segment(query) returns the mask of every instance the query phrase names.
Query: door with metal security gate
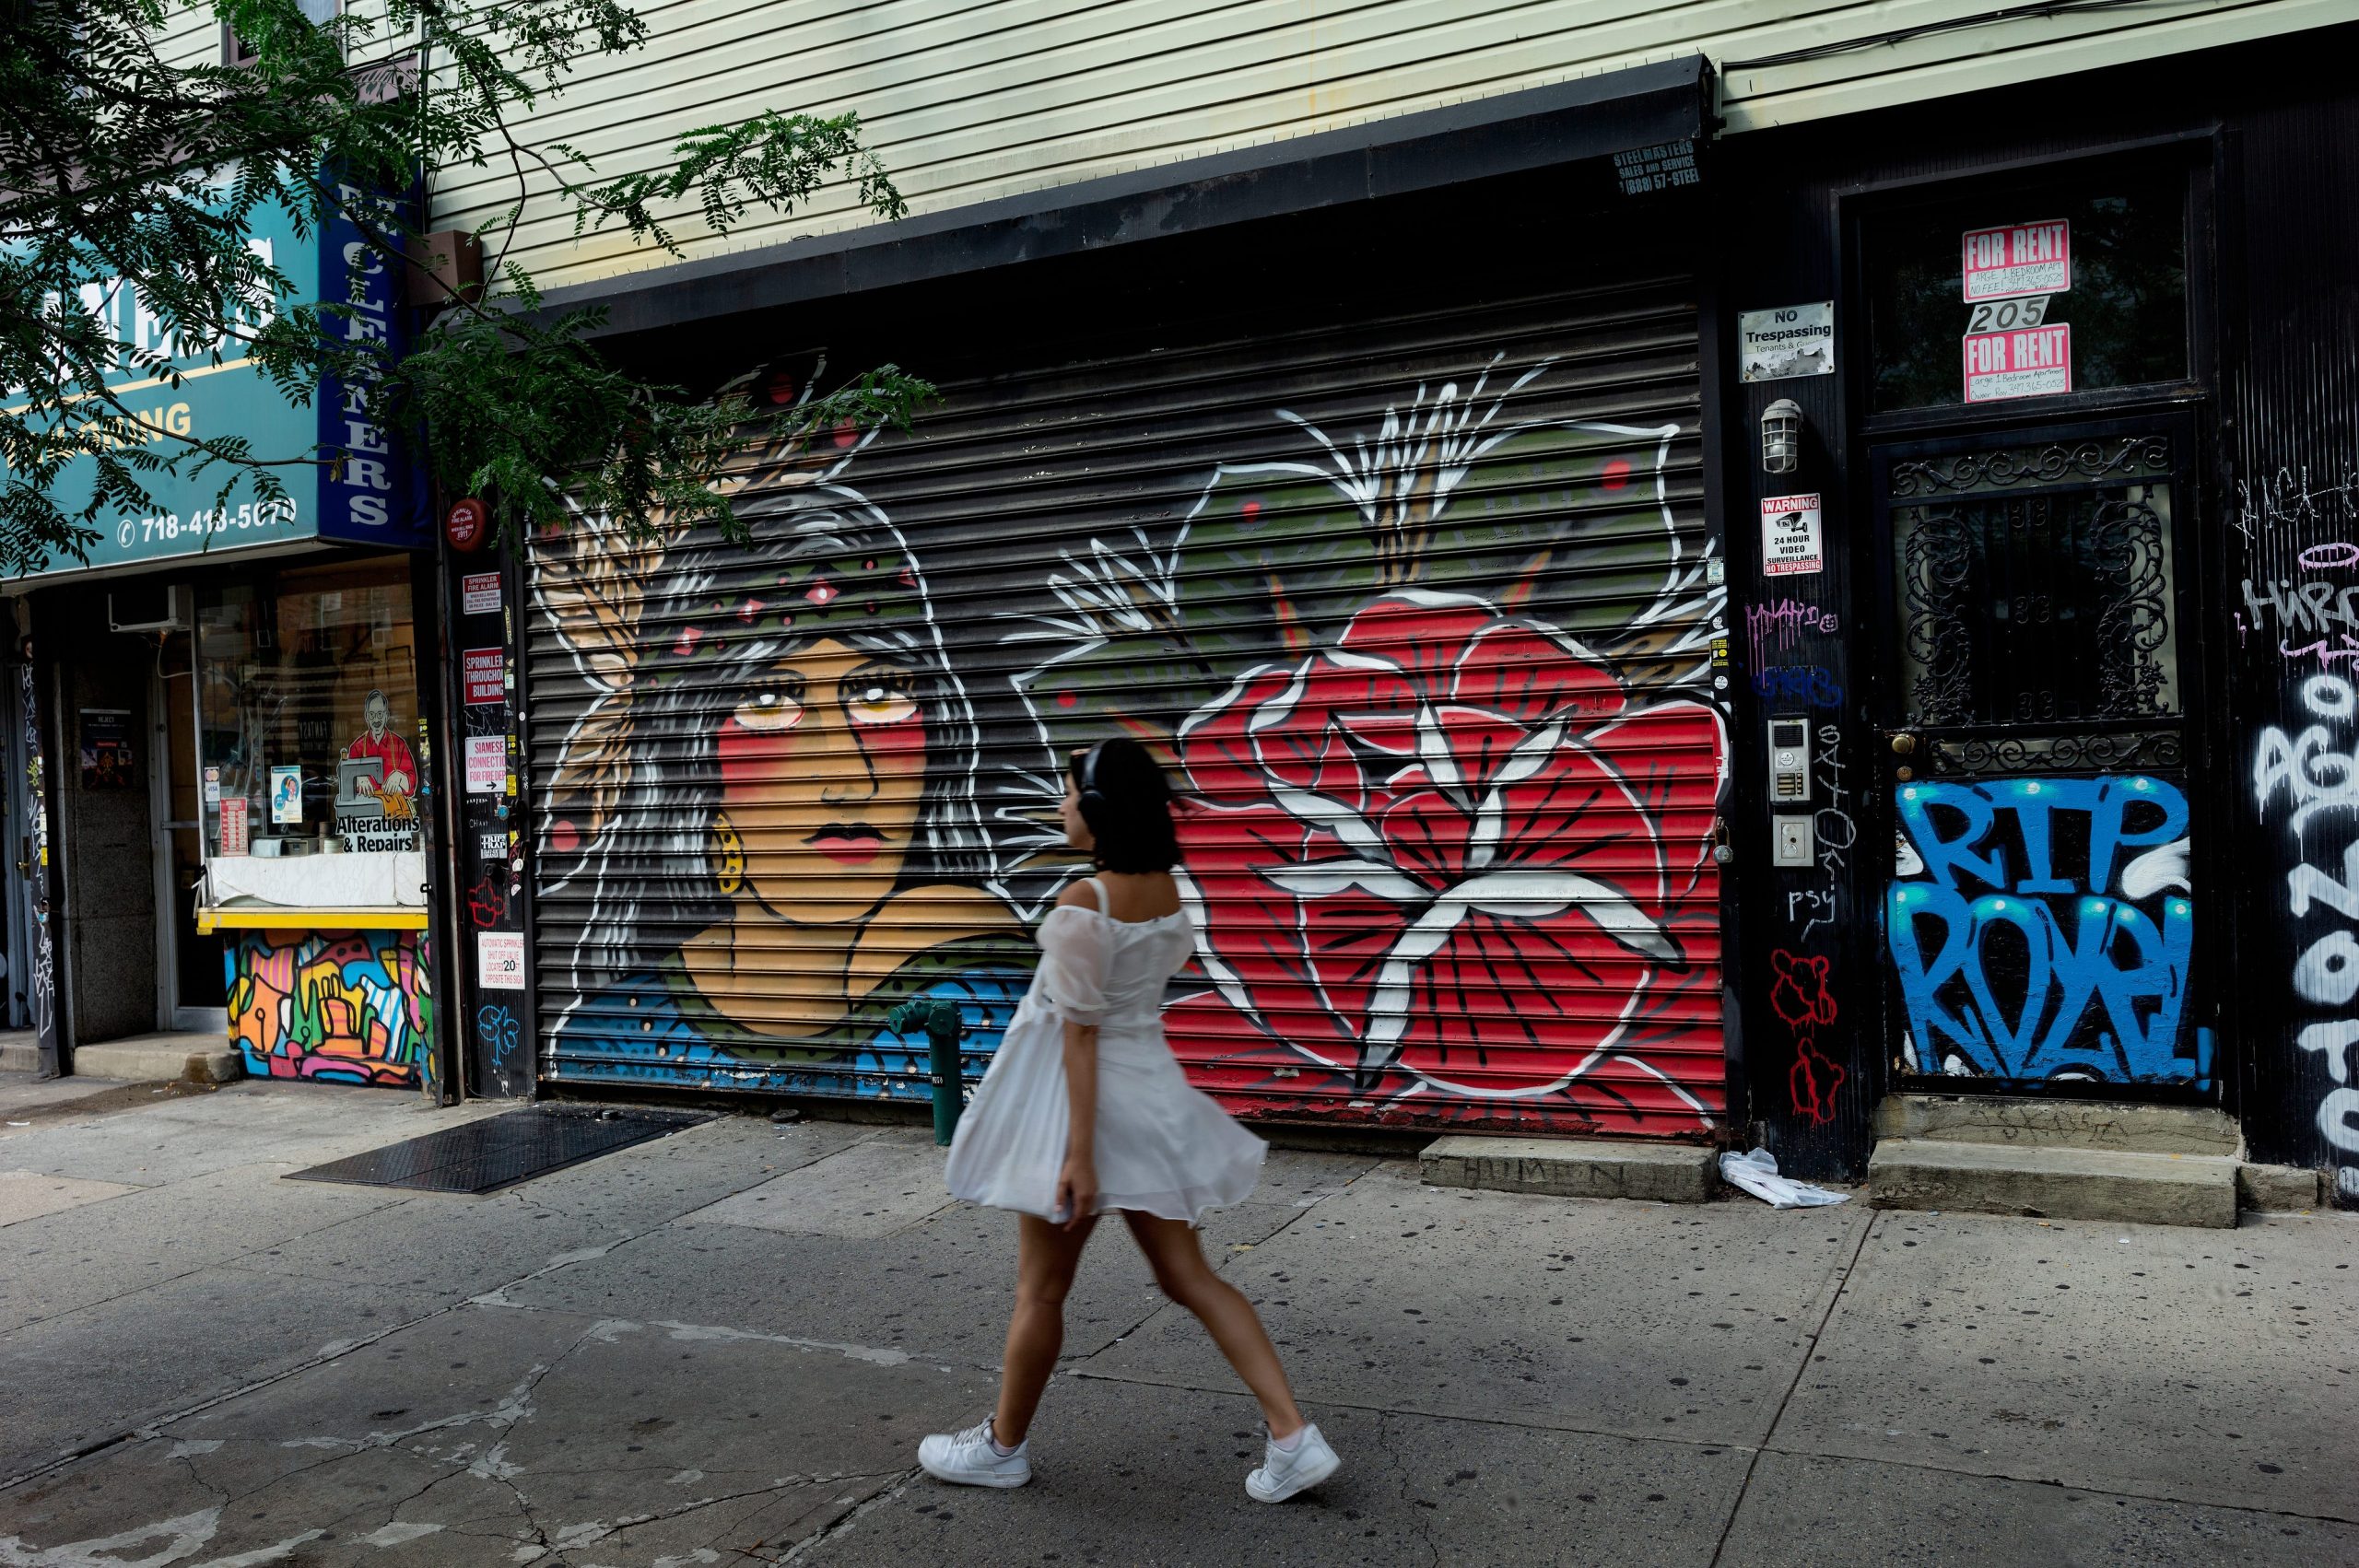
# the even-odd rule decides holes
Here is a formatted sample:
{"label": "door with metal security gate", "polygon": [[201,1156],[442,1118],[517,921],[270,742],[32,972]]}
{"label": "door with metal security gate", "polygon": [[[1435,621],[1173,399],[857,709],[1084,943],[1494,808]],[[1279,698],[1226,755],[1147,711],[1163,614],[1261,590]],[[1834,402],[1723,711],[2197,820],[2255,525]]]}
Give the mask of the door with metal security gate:
{"label": "door with metal security gate", "polygon": [[[551,1080],[923,1099],[927,1041],[891,1027],[894,1008],[915,998],[953,1001],[965,1018],[968,1074],[984,1070],[1029,977],[1032,926],[1083,866],[1055,827],[1067,756],[1101,736],[1133,735],[1159,755],[1182,793],[1183,894],[1200,932],[1198,963],[1173,986],[1166,1027],[1192,1079],[1238,1113],[1270,1117],[1696,1135],[1724,1114],[1719,884],[1712,853],[1725,743],[1710,658],[1725,592],[1703,518],[1696,290],[1668,275],[1321,325],[1245,323],[1187,346],[1088,357],[954,382],[911,432],[861,439],[822,430],[749,454],[732,481],[747,543],[704,533],[633,543],[592,518],[534,546],[529,676],[542,1071]],[[779,364],[749,383],[773,400],[799,397],[807,371]]]}
{"label": "door with metal security gate", "polygon": [[2196,497],[2191,421],[2176,415],[1983,434],[1879,448],[1874,455],[1876,513],[1887,588],[1883,745],[1897,832],[1884,921],[1898,1076],[1921,1087],[2201,1094],[2212,1091],[2212,1035],[2197,1005],[2201,974],[2193,863],[2201,791],[2190,783],[2200,672],[2180,651],[2190,585],[2179,565]]}

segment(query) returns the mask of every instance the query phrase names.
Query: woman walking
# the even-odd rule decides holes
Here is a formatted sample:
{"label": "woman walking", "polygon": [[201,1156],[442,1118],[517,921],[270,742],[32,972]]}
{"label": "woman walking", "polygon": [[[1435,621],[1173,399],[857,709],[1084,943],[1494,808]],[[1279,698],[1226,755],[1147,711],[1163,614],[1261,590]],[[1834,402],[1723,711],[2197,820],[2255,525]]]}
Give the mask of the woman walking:
{"label": "woman walking", "polygon": [[1255,1187],[1265,1146],[1189,1084],[1165,1042],[1159,1014],[1166,984],[1192,957],[1195,938],[1170,871],[1180,859],[1168,784],[1153,757],[1136,742],[1116,738],[1074,755],[1062,814],[1069,843],[1091,855],[1099,873],[1067,889],[1039,930],[1041,962],[955,1137],[946,1174],[956,1197],[1020,1213],[1018,1282],[995,1415],[967,1432],[925,1437],[919,1451],[923,1469],[946,1482],[1008,1488],[1029,1480],[1027,1430],[1062,1347],[1063,1303],[1099,1214],[1119,1211],[1166,1294],[1196,1315],[1259,1402],[1270,1433],[1263,1464],[1246,1478],[1250,1496],[1277,1504],[1332,1476],[1341,1460],[1297,1407],[1274,1348],[1249,1301],[1205,1262],[1193,1226],[1205,1211],[1243,1201]]}

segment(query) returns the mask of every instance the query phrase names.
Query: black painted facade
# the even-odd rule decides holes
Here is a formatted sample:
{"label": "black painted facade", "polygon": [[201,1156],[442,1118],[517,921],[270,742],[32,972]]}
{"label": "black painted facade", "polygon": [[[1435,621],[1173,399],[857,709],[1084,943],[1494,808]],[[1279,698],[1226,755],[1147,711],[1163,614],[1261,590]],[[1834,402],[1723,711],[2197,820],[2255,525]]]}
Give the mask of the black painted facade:
{"label": "black painted facade", "polygon": [[[2342,29],[1723,142],[1717,174],[1729,310],[1834,301],[1837,373],[1750,384],[1726,380],[1734,687],[1731,980],[1754,1117],[1790,1171],[1856,1176],[1872,1147],[1874,1106],[1890,1091],[2039,1094],[2221,1106],[2241,1120],[2251,1160],[2316,1168],[2359,1203],[2359,1097],[2348,1087],[2359,962],[2352,757],[2359,541],[2359,98],[2330,63],[2354,40]],[[1916,213],[1989,212],[1990,224],[2036,222],[2077,193],[2089,197],[2078,361],[2102,386],[1939,409],[1892,408],[1907,348],[1872,341],[1907,288],[1886,237]],[[1816,852],[1807,868],[1773,865],[1765,725],[1778,714],[1806,719]],[[1826,561],[1818,574],[1766,577],[1753,541],[1762,497],[1822,493]],[[2157,226],[2116,222],[2146,253],[2096,249],[2136,191],[2183,198],[2184,255],[2169,278],[2150,265]],[[1807,430],[1797,474],[1765,474],[1757,450],[1761,415],[1778,397],[1799,404]],[[2174,286],[2185,352],[2159,340],[2121,301]]]}

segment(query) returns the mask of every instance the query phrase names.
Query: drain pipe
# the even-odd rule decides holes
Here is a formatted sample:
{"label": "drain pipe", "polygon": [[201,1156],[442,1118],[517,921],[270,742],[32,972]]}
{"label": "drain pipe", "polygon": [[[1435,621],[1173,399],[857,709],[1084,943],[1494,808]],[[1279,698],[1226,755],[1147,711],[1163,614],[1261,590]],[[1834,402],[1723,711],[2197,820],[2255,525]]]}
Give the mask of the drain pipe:
{"label": "drain pipe", "polygon": [[968,1030],[957,1004],[948,1000],[916,999],[893,1009],[886,1024],[895,1034],[904,1036],[921,1028],[930,1039],[930,1080],[933,1100],[934,1141],[939,1147],[951,1144],[963,1106],[963,1089],[959,1046]]}

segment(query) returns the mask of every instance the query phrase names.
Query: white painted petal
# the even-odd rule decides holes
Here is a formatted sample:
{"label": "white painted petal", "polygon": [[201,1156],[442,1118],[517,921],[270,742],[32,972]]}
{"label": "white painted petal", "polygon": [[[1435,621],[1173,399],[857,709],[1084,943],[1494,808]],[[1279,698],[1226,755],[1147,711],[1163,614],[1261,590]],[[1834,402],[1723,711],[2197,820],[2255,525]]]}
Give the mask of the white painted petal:
{"label": "white painted petal", "polygon": [[1615,888],[1594,879],[1565,872],[1516,871],[1492,873],[1460,885],[1447,895],[1490,914],[1508,919],[1537,919],[1559,915],[1577,905],[1617,942],[1645,956],[1673,964],[1680,962],[1680,950],[1660,925]]}
{"label": "white painted petal", "polygon": [[1447,895],[1405,930],[1387,955],[1369,1003],[1369,1026],[1366,1039],[1370,1047],[1396,1047],[1405,1035],[1410,1017],[1416,967],[1441,949],[1470,910],[1466,903]]}
{"label": "white painted petal", "polygon": [[1272,884],[1299,896],[1319,897],[1343,893],[1356,886],[1376,895],[1398,903],[1422,903],[1432,895],[1432,890],[1388,864],[1361,860],[1340,860],[1285,866],[1262,871],[1260,874]]}
{"label": "white painted petal", "polygon": [[1247,733],[1253,734],[1283,722],[1288,718],[1306,692],[1310,665],[1305,663],[1295,669],[1285,688],[1262,702],[1246,725]]}
{"label": "white painted petal", "polygon": [[1332,833],[1346,846],[1363,858],[1381,861],[1390,860],[1379,834],[1356,812],[1341,802],[1310,790],[1297,789],[1272,777],[1266,779],[1274,802],[1307,828]]}
{"label": "white painted petal", "polygon": [[1564,739],[1566,726],[1560,720],[1526,737],[1513,748],[1477,811],[1470,840],[1468,865],[1477,872],[1488,866],[1496,855],[1503,829],[1505,790],[1536,775]]}
{"label": "white painted petal", "polygon": [[1417,713],[1415,731],[1418,755],[1437,787],[1453,797],[1462,796],[1464,784],[1457,761],[1432,706],[1421,701]]}

